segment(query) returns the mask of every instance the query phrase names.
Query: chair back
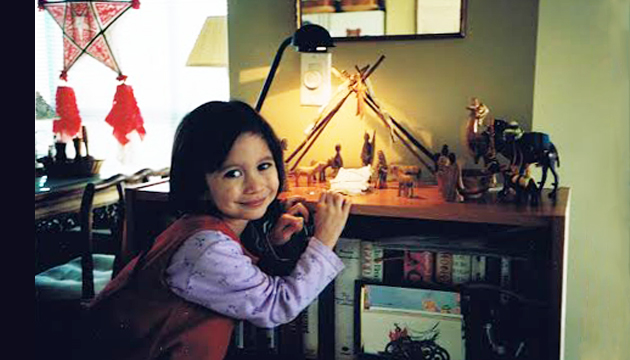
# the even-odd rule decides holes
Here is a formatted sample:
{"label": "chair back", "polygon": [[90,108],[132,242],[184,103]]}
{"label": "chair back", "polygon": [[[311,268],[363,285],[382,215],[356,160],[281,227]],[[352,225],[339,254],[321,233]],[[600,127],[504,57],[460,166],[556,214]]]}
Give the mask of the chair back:
{"label": "chair back", "polygon": [[117,191],[118,197],[117,201],[120,221],[112,230],[113,239],[117,242],[116,247],[120,249],[121,245],[123,228],[122,223],[125,217],[124,188],[124,183],[126,178],[123,174],[118,174],[98,183],[88,183],[83,193],[80,209],[79,220],[81,230],[81,257],[82,279],[82,299],[90,299],[95,296],[94,281],[94,266],[93,255],[94,251],[93,234],[94,216],[93,212],[95,199],[98,194],[110,190],[115,187]]}
{"label": "chair back", "polygon": [[145,183],[150,181],[152,177],[167,178],[170,174],[170,167],[166,167],[158,170],[155,170],[150,168],[146,168],[142,169],[131,175],[126,178],[125,183],[130,184]]}

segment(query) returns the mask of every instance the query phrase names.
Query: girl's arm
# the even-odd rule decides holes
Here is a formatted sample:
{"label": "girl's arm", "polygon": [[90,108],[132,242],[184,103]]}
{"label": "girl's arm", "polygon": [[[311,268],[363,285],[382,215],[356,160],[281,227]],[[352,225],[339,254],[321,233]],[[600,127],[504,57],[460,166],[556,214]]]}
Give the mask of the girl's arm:
{"label": "girl's arm", "polygon": [[247,320],[260,327],[274,327],[292,320],[316,298],[319,294],[343,269],[343,264],[331,248],[316,238],[310,238],[307,248],[299,259],[293,272],[287,276],[270,276],[261,271],[243,252],[239,244],[220,231],[204,231],[196,234],[186,241],[174,256],[166,272],[166,281],[173,292],[189,301],[199,304],[229,317]]}

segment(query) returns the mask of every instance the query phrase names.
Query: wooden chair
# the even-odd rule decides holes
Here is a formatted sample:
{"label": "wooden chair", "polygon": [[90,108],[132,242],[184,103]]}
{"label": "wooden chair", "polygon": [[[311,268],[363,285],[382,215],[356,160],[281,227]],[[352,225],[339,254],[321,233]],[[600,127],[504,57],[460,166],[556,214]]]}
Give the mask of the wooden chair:
{"label": "wooden chair", "polygon": [[[94,297],[96,291],[100,291],[112,276],[117,252],[121,244],[124,217],[124,184],[125,176],[120,174],[111,177],[99,183],[88,183],[85,187],[78,212],[79,228],[60,234],[66,238],[65,242],[75,246],[79,249],[80,255],[63,264],[51,268],[34,276],[38,299],[43,301],[64,299],[69,300],[79,299],[88,300]],[[115,217],[108,229],[94,229],[94,202],[96,197],[112,190],[116,188],[117,198],[111,205],[115,205],[116,214],[110,216]],[[96,234],[114,243],[108,247],[115,250],[107,254],[95,253],[94,239]]]}
{"label": "wooden chair", "polygon": [[[36,335],[39,342],[38,349],[45,358],[70,357],[76,338],[79,334],[75,331],[80,323],[85,306],[113,278],[117,253],[111,254],[98,253],[94,251],[94,213],[95,199],[100,196],[108,199],[113,193],[117,194],[111,204],[115,204],[118,218],[110,228],[110,240],[116,243],[111,248],[120,249],[125,216],[124,191],[125,175],[119,174],[98,183],[88,183],[85,187],[79,208],[73,211],[78,211],[79,225],[77,231],[66,231],[59,236],[66,237],[65,241],[78,247],[80,256],[41,272],[35,276],[35,291]],[[39,245],[36,237],[36,257]]]}
{"label": "wooden chair", "polygon": [[170,167],[166,167],[161,169],[156,170],[149,168],[145,168],[138,171],[130,176],[126,178],[125,183],[128,184],[145,183],[151,181],[152,178],[167,178],[170,174]]}

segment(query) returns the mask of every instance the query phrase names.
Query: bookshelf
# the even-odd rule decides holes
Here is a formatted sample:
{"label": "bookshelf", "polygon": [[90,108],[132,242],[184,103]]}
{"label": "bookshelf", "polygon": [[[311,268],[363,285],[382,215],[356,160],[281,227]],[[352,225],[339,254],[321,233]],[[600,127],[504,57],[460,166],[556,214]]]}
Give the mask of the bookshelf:
{"label": "bookshelf", "polygon": [[[377,241],[384,238],[417,236],[429,233],[445,237],[452,252],[464,246],[466,239],[483,238],[491,234],[499,234],[503,231],[514,229],[531,229],[532,231],[525,250],[518,248],[523,242],[512,236],[499,237],[491,242],[516,254],[525,251],[527,256],[533,255],[542,262],[542,289],[538,295],[547,305],[545,340],[545,353],[547,359],[561,359],[564,330],[562,326],[565,315],[566,252],[568,237],[568,221],[570,205],[570,189],[565,187],[559,188],[555,204],[547,198],[548,190],[544,190],[542,203],[537,207],[498,201],[494,192],[475,202],[449,203],[442,200],[436,186],[422,186],[413,199],[397,197],[397,190],[393,183],[390,188],[375,190],[363,195],[352,197],[353,205],[350,218],[342,237],[363,239]],[[163,181],[126,188],[128,223],[122,251],[123,262],[126,262],[163,229],[169,221],[167,213],[168,181]],[[320,295],[318,302],[319,321],[318,360],[335,359],[334,340],[334,283]],[[323,187],[293,187],[280,196],[302,196],[308,207],[314,207]],[[466,250],[471,253],[495,250],[481,245],[480,249]],[[459,237],[465,240],[458,242]]]}

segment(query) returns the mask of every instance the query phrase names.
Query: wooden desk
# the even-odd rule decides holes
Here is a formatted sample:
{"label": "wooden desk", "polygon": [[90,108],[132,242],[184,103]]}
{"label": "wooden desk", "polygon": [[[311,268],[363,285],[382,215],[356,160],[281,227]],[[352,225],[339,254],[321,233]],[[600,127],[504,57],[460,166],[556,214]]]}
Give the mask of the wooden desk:
{"label": "wooden desk", "polygon": [[[562,326],[565,312],[566,252],[568,237],[568,218],[570,202],[570,188],[559,188],[557,202],[553,203],[547,198],[548,190],[544,191],[541,205],[537,207],[500,202],[491,194],[481,201],[461,203],[448,203],[442,200],[436,186],[418,188],[417,197],[411,199],[398,197],[396,188],[377,190],[367,194],[352,197],[351,221],[353,217],[366,217],[385,221],[399,219],[446,224],[489,224],[544,228],[548,236],[535,240],[545,243],[545,253],[540,256],[547,260],[549,271],[547,279],[549,286],[546,296],[550,303],[549,326],[549,346],[551,359],[559,359],[564,341],[564,330]],[[166,209],[169,187],[168,181],[159,184],[127,189],[128,235],[124,242],[123,252],[127,262],[142,247],[138,244],[145,244],[153,239],[147,239],[147,224],[157,224],[154,217],[152,221],[146,217],[149,210]],[[305,198],[307,206],[312,207],[316,204],[323,187],[296,187],[281,196],[297,195]],[[158,230],[152,231],[151,236],[158,234],[167,224],[161,224]],[[332,359],[331,353],[320,354],[320,359]],[[149,217],[156,215],[152,212]]]}
{"label": "wooden desk", "polygon": [[[36,229],[38,228],[37,224],[54,218],[60,215],[74,212],[78,213],[84,189],[89,182],[98,182],[107,178],[97,175],[92,177],[80,178],[59,179],[49,178],[47,176],[35,178],[35,217]],[[97,195],[94,200],[94,209],[116,201],[118,196],[115,188],[110,189],[112,190]]]}

